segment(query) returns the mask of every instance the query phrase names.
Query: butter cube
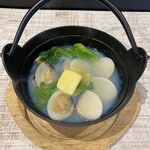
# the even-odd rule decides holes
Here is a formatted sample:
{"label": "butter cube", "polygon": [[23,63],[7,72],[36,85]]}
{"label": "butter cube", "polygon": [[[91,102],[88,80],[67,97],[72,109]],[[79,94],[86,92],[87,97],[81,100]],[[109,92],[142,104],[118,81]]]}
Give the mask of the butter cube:
{"label": "butter cube", "polygon": [[70,95],[74,95],[73,94],[77,87],[79,83],[82,78],[82,76],[77,73],[73,72],[69,70],[65,70],[62,74],[58,81],[57,86],[57,88]]}

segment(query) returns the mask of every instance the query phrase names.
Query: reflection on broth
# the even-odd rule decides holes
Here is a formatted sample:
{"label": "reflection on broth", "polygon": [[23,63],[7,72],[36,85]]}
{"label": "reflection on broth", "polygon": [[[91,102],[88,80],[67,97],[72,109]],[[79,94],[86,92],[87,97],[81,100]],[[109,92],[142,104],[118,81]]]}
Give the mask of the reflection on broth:
{"label": "reflection on broth", "polygon": [[28,82],[28,87],[29,93],[33,102],[38,109],[43,113],[54,120],[60,121],[68,123],[81,123],[86,122],[97,119],[109,111],[116,101],[119,95],[121,88],[121,79],[118,70],[113,61],[102,53],[90,47],[86,47],[82,44],[79,43],[74,45],[65,45],[61,47],[55,47],[50,50],[42,52],[33,64],[29,73]]}

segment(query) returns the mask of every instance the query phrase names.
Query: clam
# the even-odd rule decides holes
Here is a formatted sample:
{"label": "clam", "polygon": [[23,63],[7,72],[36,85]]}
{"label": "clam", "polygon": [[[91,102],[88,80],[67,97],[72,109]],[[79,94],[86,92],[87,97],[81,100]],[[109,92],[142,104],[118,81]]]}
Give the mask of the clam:
{"label": "clam", "polygon": [[58,91],[54,93],[50,98],[47,105],[47,110],[48,114],[53,120],[57,120],[58,121],[63,120],[70,116],[74,109],[74,106],[71,99],[71,96],[61,91]]}
{"label": "clam", "polygon": [[32,83],[34,87],[37,87],[37,82],[36,84],[35,75],[32,79]]}
{"label": "clam", "polygon": [[34,62],[38,67],[42,62],[40,59],[42,58],[40,56],[36,58]]}
{"label": "clam", "polygon": [[87,61],[86,61],[79,59],[75,59],[71,62],[70,67],[70,69],[75,72],[81,75],[82,77],[82,81],[86,83],[90,83],[91,82],[92,74],[91,69],[92,71],[91,66]]}
{"label": "clam", "polygon": [[88,72],[90,72],[91,68],[90,70],[90,66],[89,63],[83,60],[79,59],[75,59],[71,62],[70,67],[70,69],[75,72],[83,76]]}
{"label": "clam", "polygon": [[92,79],[94,87],[94,89],[92,91],[98,95],[102,101],[102,102],[109,101],[114,100],[112,99],[116,98],[117,94],[117,90],[114,84],[109,80],[105,78],[101,77],[96,77],[92,78]]}
{"label": "clam", "polygon": [[107,57],[102,57],[104,58],[100,58],[98,61],[94,62],[93,67],[94,71],[98,76],[108,78],[113,74],[115,66],[113,60]]}
{"label": "clam", "polygon": [[56,76],[56,74],[54,70],[48,63],[44,62],[40,64],[37,68],[35,74],[35,80],[38,86],[39,86],[41,82],[50,83],[54,80],[55,80]]}
{"label": "clam", "polygon": [[71,60],[67,59],[62,63],[61,70],[63,71],[67,69],[67,70],[71,70],[70,69]]}
{"label": "clam", "polygon": [[97,119],[101,116],[103,108],[102,102],[101,101],[97,94],[95,94],[95,93],[88,90],[87,90],[79,97],[77,105],[77,110],[80,115],[88,120],[93,120]]}

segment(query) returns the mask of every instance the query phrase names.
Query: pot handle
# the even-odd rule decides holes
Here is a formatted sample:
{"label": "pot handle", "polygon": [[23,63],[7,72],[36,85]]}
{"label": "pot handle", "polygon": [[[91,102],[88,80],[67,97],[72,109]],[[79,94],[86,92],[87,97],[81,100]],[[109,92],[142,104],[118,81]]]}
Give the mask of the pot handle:
{"label": "pot handle", "polygon": [[[139,50],[137,46],[131,30],[127,21],[121,12],[108,0],[95,0],[102,4],[114,13],[117,18],[118,18],[124,29],[126,33],[132,47],[132,49],[136,58],[136,59],[140,60],[141,58],[141,56]],[[33,6],[26,14],[21,22],[16,34],[11,48],[9,52],[8,53],[9,56],[13,55],[20,39],[25,27],[26,27],[27,24],[31,17],[43,6],[49,2],[53,0],[41,0]]]}

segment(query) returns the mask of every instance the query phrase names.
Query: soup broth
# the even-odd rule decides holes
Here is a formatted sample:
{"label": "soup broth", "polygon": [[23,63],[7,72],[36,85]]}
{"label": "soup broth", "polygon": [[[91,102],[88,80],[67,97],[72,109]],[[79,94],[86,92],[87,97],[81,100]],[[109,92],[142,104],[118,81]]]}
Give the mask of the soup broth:
{"label": "soup broth", "polygon": [[[52,108],[51,107],[51,105],[55,107],[56,109],[58,108],[62,108],[63,110],[74,109],[68,114],[70,115],[63,119],[56,119],[56,120],[68,123],[80,123],[87,122],[92,120],[96,120],[94,118],[92,119],[93,116],[98,117],[96,114],[94,115],[90,112],[86,112],[89,108],[85,108],[85,109],[81,106],[85,105],[88,107],[88,100],[90,96],[88,97],[87,98],[87,104],[86,101],[85,94],[87,94],[95,96],[95,99],[93,96],[93,107],[97,107],[98,106],[94,106],[97,102],[94,103],[94,100],[97,99],[97,101],[101,101],[102,105],[102,107],[100,103],[97,104],[101,110],[103,112],[100,112],[98,109],[97,113],[101,113],[99,116],[99,117],[107,113],[110,109],[115,103],[119,95],[121,88],[121,80],[119,72],[116,66],[114,64],[114,68],[109,78],[108,72],[107,70],[111,70],[112,69],[107,69],[103,76],[103,72],[102,74],[98,71],[105,62],[106,60],[103,58],[108,58],[102,53],[91,47],[86,47],[89,51],[96,55],[99,59],[95,61],[87,59],[75,58],[64,56],[60,57],[57,62],[49,66],[53,69],[50,70],[56,72],[52,74],[56,77],[52,76],[50,81],[53,80],[57,80],[57,90],[53,92],[56,93],[57,91],[61,91],[61,86],[63,91],[63,85],[61,85],[60,77],[63,81],[63,76],[65,76],[65,70],[70,71],[71,69],[71,73],[76,73],[77,77],[81,76],[82,79],[78,79],[79,81],[78,85],[73,93],[74,94],[68,94],[71,101],[68,105],[68,100],[64,106],[60,106],[52,104],[52,97],[53,97],[54,101],[56,98],[52,95],[43,107],[38,107],[39,110],[47,116],[50,117],[49,113],[53,113],[50,111],[48,111],[48,108]],[[29,94],[34,104],[37,105],[37,98],[35,95],[35,89],[38,88],[37,82],[35,85],[33,81],[33,80],[37,71],[37,69],[39,65],[37,66],[34,62],[29,73],[28,80],[28,88]],[[76,92],[78,88],[83,79],[83,77],[81,72],[85,72],[87,71],[90,76],[90,80],[92,84],[93,87],[89,89],[88,87],[80,93]],[[100,93],[99,92],[100,89],[94,89],[94,88],[99,86],[98,82],[102,80],[102,85],[100,82],[100,87],[104,87],[104,88],[101,92],[102,94],[102,98]],[[74,45],[65,45],[58,48],[65,49],[66,49]],[[116,90],[114,96],[114,92],[109,94],[109,90],[112,91]],[[58,82],[60,82],[60,88],[58,88]],[[102,63],[103,64],[99,67],[98,63]],[[110,96],[108,95],[113,95],[112,98],[107,98]],[[81,71],[79,67],[79,71],[78,70],[78,66],[80,67],[81,65]],[[49,71],[47,74],[49,79]],[[40,78],[39,85],[42,80]],[[107,97],[102,93],[106,93]],[[61,102],[60,103],[58,99],[58,104],[62,103]],[[103,62],[99,62],[97,61],[102,61],[103,59]],[[86,67],[86,64],[88,64],[88,67]],[[107,63],[109,67],[109,62]],[[74,106],[73,108],[69,107]],[[105,67],[104,65],[104,69],[105,71]],[[65,111],[64,114],[66,113],[67,116],[67,114]],[[44,76],[46,79],[47,77]],[[65,93],[67,92],[62,91]],[[36,81],[38,80],[37,78]],[[52,83],[47,83],[50,84]],[[56,94],[57,95],[60,93]],[[85,93],[84,95],[82,94]],[[78,101],[81,100],[80,102]],[[85,115],[84,114],[85,111]]]}

